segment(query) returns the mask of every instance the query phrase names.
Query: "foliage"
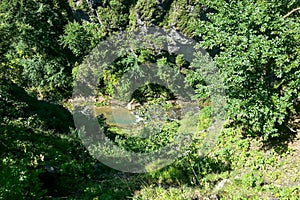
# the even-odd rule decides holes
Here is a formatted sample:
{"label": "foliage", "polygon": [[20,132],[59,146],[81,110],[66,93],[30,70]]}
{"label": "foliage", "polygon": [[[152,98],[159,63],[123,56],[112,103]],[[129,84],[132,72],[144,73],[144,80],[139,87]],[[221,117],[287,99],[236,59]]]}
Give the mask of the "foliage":
{"label": "foliage", "polygon": [[[38,199],[46,196],[46,193],[50,195],[60,195],[65,192],[67,193],[73,188],[68,188],[66,184],[70,180],[75,181],[74,174],[82,172],[86,174],[91,173],[84,170],[89,169],[92,160],[85,152],[74,133],[67,136],[61,133],[67,134],[72,126],[72,121],[67,110],[66,112],[62,107],[45,102],[39,101],[29,95],[20,87],[8,80],[4,78],[0,80],[0,116],[0,138],[1,160],[0,164],[1,174],[0,199]],[[47,171],[45,171],[46,165],[50,167],[54,166],[60,169],[59,174],[49,174],[48,178],[42,178]],[[64,179],[60,182],[61,175]],[[86,159],[90,162],[84,163]]]}
{"label": "foliage", "polygon": [[70,52],[62,48],[58,42],[58,38],[63,32],[63,28],[67,21],[70,14],[70,10],[66,2],[56,1],[35,1],[31,0],[17,1],[6,1],[1,1],[1,20],[0,24],[1,34],[1,62],[0,66],[2,75],[5,75],[15,81],[27,87],[37,91],[42,96],[50,93],[67,92],[66,90],[70,85],[70,78],[67,77],[71,71],[71,65],[73,57]]}
{"label": "foliage", "polygon": [[288,129],[281,129],[287,126],[287,121],[295,112],[295,108],[296,102],[299,97],[300,74],[299,61],[299,18],[295,17],[285,18],[281,17],[290,9],[297,5],[296,1],[291,1],[287,4],[282,2],[268,1],[270,2],[261,1],[254,3],[250,1],[238,1],[234,2],[222,1],[210,1],[206,3],[218,12],[208,15],[212,22],[201,22],[197,30],[197,34],[201,35],[203,39],[202,45],[212,52],[217,49],[221,50],[214,58],[215,63],[220,69],[224,77],[228,98],[228,110],[229,114],[235,123],[241,123],[247,133],[263,135],[264,140],[286,134]]}
{"label": "foliage", "polygon": [[43,122],[44,127],[54,130],[58,132],[69,132],[69,127],[73,127],[72,117],[70,113],[63,107],[59,105],[43,101],[39,101],[34,98],[27,93],[24,89],[17,85],[11,82],[9,79],[4,78],[0,80],[0,90],[1,94],[0,101],[1,102],[0,113],[3,119],[9,119],[26,118],[30,117],[35,116]]}
{"label": "foliage", "polygon": [[98,44],[102,36],[100,31],[97,30],[97,26],[93,25],[89,23],[79,24],[79,23],[75,21],[69,23],[65,26],[64,33],[65,34],[61,36],[61,43],[65,46],[63,47],[68,47],[75,55],[79,57],[88,54],[88,52]]}
{"label": "foliage", "polygon": [[[52,131],[43,128],[41,121],[34,117],[19,119],[1,122],[0,126],[1,136],[0,134],[1,160],[0,166],[1,168],[1,184],[0,189],[1,193],[0,198],[9,199],[37,199],[48,195],[59,196],[69,194],[76,190],[81,189],[79,185],[74,189],[74,183],[79,183],[83,180],[82,173],[86,176],[92,176],[93,171],[91,167],[93,160],[85,152],[75,135],[63,136],[64,135],[55,136]],[[47,171],[48,168],[57,168],[58,172]]]}
{"label": "foliage", "polygon": [[[26,0],[18,1],[1,0],[0,6],[0,199],[53,199],[57,198],[80,199],[201,199],[268,199],[272,198],[299,199],[299,142],[288,143],[286,138],[290,138],[298,126],[290,127],[291,118],[296,124],[299,110],[300,62],[300,29],[299,12],[284,16],[299,5],[298,1],[281,2],[273,0],[268,1],[186,0],[119,0],[67,1]],[[121,99],[138,101],[142,107],[133,111],[148,122],[140,122],[143,131],[122,130],[106,123],[105,119],[99,119],[109,138],[122,149],[137,152],[154,152],[174,141],[176,137],[192,130],[194,134],[192,142],[184,148],[184,154],[169,166],[154,172],[143,174],[132,174],[120,172],[103,165],[91,157],[79,138],[81,132],[74,129],[71,113],[62,106],[52,101],[70,97],[72,80],[78,76],[79,66],[92,49],[109,37],[121,31],[131,32],[140,27],[150,27],[154,25],[179,31],[199,42],[196,48],[195,60],[189,64],[182,55],[175,55],[152,48],[167,40],[163,37],[150,37],[145,43],[138,46],[131,40],[132,50],[118,46],[117,57],[104,71],[95,94],[113,98],[117,88],[121,93]],[[174,78],[195,89],[195,96],[201,107],[199,116],[187,115],[186,120],[176,119],[173,114],[179,107],[174,92]],[[214,147],[204,151],[209,146],[204,139],[210,136],[209,128],[220,108],[214,109],[214,102],[224,101],[225,94],[228,101],[228,117],[232,123],[226,124]],[[125,91],[131,89],[140,77],[146,77],[150,75],[170,83],[170,88],[148,83],[139,86],[133,94]],[[210,72],[216,73],[218,67],[223,80],[213,78]],[[203,56],[200,48],[205,48],[213,59],[214,64],[207,55]],[[85,14],[86,19],[76,18],[76,12]],[[168,67],[174,72],[172,77],[162,67]],[[272,141],[273,148],[267,147],[265,141]],[[174,105],[164,102],[171,99],[176,100]],[[90,56],[107,55],[101,51]],[[105,101],[95,105],[101,106],[110,104]],[[226,94],[217,92],[225,87]],[[210,91],[212,82],[217,87]],[[103,151],[96,146],[94,152]],[[158,71],[152,71],[154,64]],[[116,45],[123,42],[115,40]]]}

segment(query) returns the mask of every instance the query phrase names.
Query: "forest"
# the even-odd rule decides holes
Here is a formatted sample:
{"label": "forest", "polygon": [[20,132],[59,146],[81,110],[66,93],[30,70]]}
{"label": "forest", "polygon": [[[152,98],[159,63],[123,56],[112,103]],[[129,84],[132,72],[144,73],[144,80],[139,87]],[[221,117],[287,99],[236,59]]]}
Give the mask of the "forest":
{"label": "forest", "polygon": [[8,200],[33,199],[67,199],[116,200],[123,199],[146,200],[248,199],[300,199],[300,2],[296,0],[284,1],[270,0],[78,0],[0,0],[0,199]]}

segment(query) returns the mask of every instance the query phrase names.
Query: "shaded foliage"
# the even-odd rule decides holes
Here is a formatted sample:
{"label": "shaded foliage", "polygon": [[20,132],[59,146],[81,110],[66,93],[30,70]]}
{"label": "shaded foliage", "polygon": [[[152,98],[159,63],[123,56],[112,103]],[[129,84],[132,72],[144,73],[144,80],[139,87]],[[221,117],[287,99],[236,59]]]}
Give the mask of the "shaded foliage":
{"label": "shaded foliage", "polygon": [[11,119],[16,119],[21,117],[28,118],[33,116],[39,119],[44,124],[47,129],[52,129],[58,132],[65,133],[69,132],[69,128],[74,126],[72,116],[70,112],[67,109],[60,105],[48,102],[42,100],[38,100],[34,97],[30,96],[23,88],[15,84],[8,79],[4,78],[0,80],[0,90],[1,94],[0,101],[0,114],[4,120],[4,118]]}

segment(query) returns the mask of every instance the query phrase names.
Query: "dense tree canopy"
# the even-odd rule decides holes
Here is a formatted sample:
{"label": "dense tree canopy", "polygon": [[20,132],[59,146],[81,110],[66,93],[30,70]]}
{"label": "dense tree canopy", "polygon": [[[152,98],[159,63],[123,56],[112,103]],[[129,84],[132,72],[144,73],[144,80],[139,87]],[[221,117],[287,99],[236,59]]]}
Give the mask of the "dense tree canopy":
{"label": "dense tree canopy", "polygon": [[[299,134],[300,92],[300,3],[296,0],[287,1],[267,0],[136,0],[71,0],[67,1],[55,0],[1,0],[0,5],[0,199],[33,199],[71,196],[76,199],[123,199],[130,195],[147,199],[154,195],[149,188],[140,193],[134,194],[136,189],[142,190],[138,178],[147,180],[145,184],[154,185],[177,185],[197,186],[210,195],[216,191],[220,180],[241,177],[238,181],[229,183],[235,187],[259,193],[266,190],[275,197],[289,197],[299,195],[299,188],[282,190],[264,181],[260,170],[277,168],[275,152],[284,155],[292,154],[287,144],[287,140]],[[179,76],[169,77],[159,71],[155,76],[168,80],[182,76],[186,84],[194,89],[196,99],[202,109],[197,119],[197,134],[187,153],[173,164],[157,172],[150,173],[140,177],[119,173],[101,164],[90,156],[78,139],[79,130],[75,130],[71,113],[72,107],[69,102],[78,72],[84,60],[97,45],[120,32],[131,32],[150,27],[159,27],[165,30],[175,30],[197,42],[196,49],[204,48],[213,60],[214,65],[203,65],[199,51],[193,62],[189,62],[182,56],[140,45],[131,49],[118,49],[118,57],[108,66],[99,79],[95,99],[108,99],[112,98],[120,80],[124,90],[130,86],[121,78],[126,72],[142,71],[141,66],[146,63],[154,63],[158,68],[166,66],[177,72]],[[217,145],[207,156],[200,156],[199,150],[211,121],[212,98],[209,94],[203,71],[216,66],[223,80],[209,80],[224,83],[221,87],[225,89],[227,104],[226,108],[228,121]],[[162,133],[146,139],[131,137],[123,133],[115,126],[107,123],[102,115],[97,118],[111,140],[124,148],[138,152],[148,152],[164,146],[174,139],[180,126],[180,121],[168,119],[166,124],[153,123],[144,129],[149,132],[160,127]],[[145,84],[132,95],[129,100],[143,106],[137,112],[145,118],[151,115],[152,104],[158,104],[167,100],[163,105],[167,113],[173,105],[177,110],[176,98],[170,88],[166,88],[155,84]],[[262,145],[252,141],[251,136],[265,144],[274,140],[279,142],[272,152],[262,152],[255,147]],[[181,195],[173,194],[170,189],[165,195],[172,200]],[[232,198],[228,191],[218,193],[222,198]],[[245,175],[240,169],[245,167],[252,172]],[[96,106],[106,106],[108,102],[95,102]],[[200,198],[194,193],[185,199]],[[160,43],[160,38],[152,38],[154,42]],[[241,193],[241,198],[249,198],[247,194]],[[121,180],[130,182],[134,185],[124,184]],[[263,189],[264,183],[269,187]]]}
{"label": "dense tree canopy", "polygon": [[72,69],[73,56],[67,49],[63,49],[59,42],[59,36],[62,35],[64,27],[67,23],[68,19],[72,19],[71,10],[68,3],[59,1],[30,1],[1,1],[1,73],[9,77],[16,82],[43,94],[48,93],[60,92],[67,89],[70,85],[70,80],[69,76]]}
{"label": "dense tree canopy", "polygon": [[[298,6],[297,0],[288,3],[273,1],[260,1],[256,2],[248,1],[174,1],[155,1],[150,0],[133,2],[126,4],[122,1],[111,1],[95,7],[95,13],[91,13],[91,18],[97,18],[93,24],[85,23],[81,25],[76,22],[68,25],[62,38],[63,43],[67,46],[76,54],[88,52],[102,39],[109,33],[117,31],[113,26],[119,27],[121,31],[126,28],[132,30],[140,26],[159,26],[176,29],[200,42],[199,46],[206,49],[214,58],[215,63],[222,73],[227,90],[229,116],[236,123],[243,125],[247,133],[264,135],[265,139],[287,133],[291,131],[288,124],[290,117],[296,114],[296,106],[299,101],[299,25],[299,13],[295,12],[284,18],[287,13]],[[196,73],[187,77],[194,80],[202,78]],[[145,50],[143,54],[136,51],[140,58],[145,56]],[[172,62],[171,55],[165,55],[169,62]],[[110,10],[110,14],[106,15],[104,10]],[[115,81],[112,77],[111,82]]]}
{"label": "dense tree canopy", "polygon": [[299,29],[299,14],[296,13],[294,17],[288,18],[283,17],[288,11],[297,6],[296,0],[288,3],[290,4],[275,2],[261,2],[241,1],[234,3],[233,2],[219,1],[220,3],[212,4],[218,12],[210,16],[212,23],[202,23],[197,31],[203,38],[203,45],[208,49],[219,49],[221,52],[216,55],[214,60],[222,72],[227,88],[227,92],[229,104],[229,114],[235,121],[243,124],[248,132],[264,134],[265,138],[287,133],[288,129],[279,129],[288,126],[289,117],[296,114],[296,106],[299,101],[299,94],[300,76],[299,61],[300,56],[299,51],[300,34]]}

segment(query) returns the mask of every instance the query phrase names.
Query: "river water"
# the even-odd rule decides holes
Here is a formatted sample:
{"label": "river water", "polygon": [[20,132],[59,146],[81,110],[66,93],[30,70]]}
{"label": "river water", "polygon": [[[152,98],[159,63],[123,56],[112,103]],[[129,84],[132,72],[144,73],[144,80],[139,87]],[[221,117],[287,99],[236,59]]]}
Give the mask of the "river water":
{"label": "river water", "polygon": [[132,125],[140,120],[140,117],[136,115],[132,114],[134,113],[123,107],[119,106],[103,106],[101,107],[95,107],[94,109],[96,116],[102,115],[106,118],[106,122],[109,124],[120,126]]}
{"label": "river water", "polygon": [[[94,112],[96,116],[102,115],[105,117],[106,121],[109,125],[114,125],[120,127],[124,127],[128,126],[137,125],[139,121],[140,122],[147,121],[147,120],[136,114],[136,110],[129,110],[124,107],[116,105],[112,105],[114,106],[108,106],[94,107]],[[180,109],[177,108],[179,107],[172,107],[168,109],[169,110],[164,112],[160,109],[156,111],[158,115],[163,115],[167,113],[169,113],[167,118],[169,119],[167,120],[173,120],[180,119],[184,116],[186,112],[191,111],[195,112],[200,110],[196,109],[195,111],[195,104],[189,104],[191,105],[186,105]],[[151,119],[155,118],[153,115]],[[159,119],[162,116],[158,116]]]}

